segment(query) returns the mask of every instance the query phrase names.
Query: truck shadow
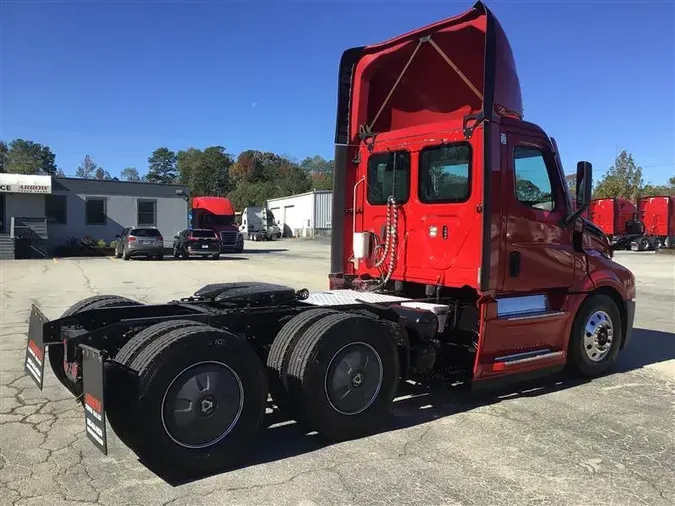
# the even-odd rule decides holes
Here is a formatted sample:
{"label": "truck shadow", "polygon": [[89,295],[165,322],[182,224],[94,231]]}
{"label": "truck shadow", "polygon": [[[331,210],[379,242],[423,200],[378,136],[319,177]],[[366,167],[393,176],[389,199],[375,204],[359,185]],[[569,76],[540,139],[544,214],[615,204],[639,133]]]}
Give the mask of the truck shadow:
{"label": "truck shadow", "polygon": [[248,255],[269,254],[274,253],[285,252],[290,251],[286,248],[270,248],[266,249],[246,249],[240,254],[244,255]]}
{"label": "truck shadow", "polygon": [[[386,425],[370,435],[395,431],[427,423],[445,417],[498,403],[506,399],[535,397],[582,386],[593,381],[571,377],[563,372],[555,375],[483,392],[472,392],[467,384],[452,386],[441,381],[419,384],[401,382],[390,419]],[[266,415],[266,430],[262,431],[251,451],[235,466],[225,468],[209,475],[189,476],[175,476],[170,470],[148,467],[152,472],[172,486],[179,486],[226,472],[285,459],[322,449],[331,445],[314,433],[309,433],[298,424],[284,415],[269,402],[267,407],[273,410]],[[639,328],[635,330],[630,346],[622,352],[614,366],[605,376],[628,372],[648,365],[675,359],[675,334]]]}
{"label": "truck shadow", "polygon": [[628,347],[621,352],[612,370],[613,373],[622,373],[641,368],[649,365],[671,360],[675,360],[675,334],[663,331],[640,328],[635,328],[631,337],[631,341]]}

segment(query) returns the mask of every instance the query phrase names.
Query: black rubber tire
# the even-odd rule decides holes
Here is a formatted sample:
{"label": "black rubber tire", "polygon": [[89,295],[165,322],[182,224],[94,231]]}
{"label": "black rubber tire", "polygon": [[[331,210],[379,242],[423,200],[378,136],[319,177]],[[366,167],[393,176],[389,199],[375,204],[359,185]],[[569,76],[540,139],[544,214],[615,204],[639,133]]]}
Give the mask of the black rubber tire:
{"label": "black rubber tire", "polygon": [[[620,313],[614,301],[609,297],[603,294],[592,294],[586,298],[580,307],[574,320],[569,341],[567,361],[567,369],[574,374],[583,377],[591,378],[599,376],[606,372],[615,361],[618,355],[623,336],[622,323]],[[609,352],[600,362],[595,362],[589,359],[584,348],[585,325],[588,318],[597,310],[605,311],[609,316],[612,323],[613,331],[612,344]]]}
{"label": "black rubber tire", "polygon": [[179,254],[176,248],[174,246],[173,251],[173,257],[174,259],[178,259],[179,258]]}
{"label": "black rubber tire", "polygon": [[[97,295],[80,300],[72,305],[62,314],[62,318],[87,310],[127,305],[141,305],[141,303],[128,298],[114,295]],[[77,397],[82,395],[83,389],[81,381],[72,381],[66,374],[63,368],[64,351],[63,346],[50,346],[48,349],[48,356],[51,368],[57,378],[71,393]]]}
{"label": "black rubber tire", "polygon": [[[310,430],[316,430],[322,438],[332,441],[341,441],[367,435],[379,429],[387,422],[399,380],[399,357],[395,340],[384,327],[371,317],[346,313],[340,313],[322,318],[307,329],[294,347],[287,368],[287,383],[290,403],[296,420]],[[329,402],[325,389],[325,377],[331,360],[340,349],[349,344],[358,342],[366,343],[376,351],[382,363],[382,382],[374,401],[362,412],[352,415],[341,414]]]}
{"label": "black rubber tire", "polygon": [[218,254],[214,254],[212,258],[214,260],[218,260],[220,259],[220,255]]}
{"label": "black rubber tire", "polygon": [[126,261],[130,260],[130,253],[126,251],[123,251],[123,259]]}
{"label": "black rubber tire", "polygon": [[[136,418],[136,402],[138,394],[136,382],[125,373],[120,373],[114,368],[110,368],[108,374],[105,397],[106,401],[106,414],[111,426],[118,437],[132,450],[137,447],[138,434],[135,430]],[[140,352],[151,342],[172,331],[188,327],[205,326],[197,322],[186,320],[170,320],[149,326],[139,332],[134,336],[118,351],[113,360],[117,363],[133,371],[131,365]]]}
{"label": "black rubber tire", "polygon": [[284,325],[275,338],[269,352],[266,365],[268,374],[270,393],[276,405],[283,411],[287,411],[289,406],[287,387],[285,383],[287,365],[293,350],[296,344],[310,326],[320,319],[331,314],[337,314],[336,310],[325,308],[317,308],[305,311],[295,316]]}
{"label": "black rubber tire", "polygon": [[122,253],[118,253],[116,249],[115,252],[115,258],[120,258],[122,257]]}
{"label": "black rubber tire", "polygon": [[[132,366],[138,373],[139,392],[134,423],[138,442],[135,451],[151,468],[192,475],[202,475],[224,469],[245,454],[263,425],[267,395],[267,378],[260,359],[246,341],[235,335],[212,327],[201,326],[183,328],[171,331],[154,340],[140,352],[132,362]],[[226,437],[206,448],[196,449],[180,446],[168,435],[162,417],[162,407],[164,395],[174,378],[187,368],[202,361],[218,361],[228,366],[240,379],[243,391],[243,405],[237,422]]]}
{"label": "black rubber tire", "polygon": [[169,320],[152,325],[142,330],[132,337],[118,352],[113,359],[126,367],[129,367],[140,351],[151,341],[160,337],[170,331],[185,327],[203,325],[198,322],[187,320]]}

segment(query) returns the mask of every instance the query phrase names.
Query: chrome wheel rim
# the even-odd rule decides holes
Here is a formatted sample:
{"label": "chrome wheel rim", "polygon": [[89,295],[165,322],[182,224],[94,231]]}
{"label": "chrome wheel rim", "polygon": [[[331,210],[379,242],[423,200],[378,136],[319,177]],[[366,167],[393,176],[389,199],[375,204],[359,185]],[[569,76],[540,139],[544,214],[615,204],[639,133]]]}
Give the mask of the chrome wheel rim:
{"label": "chrome wheel rim", "polygon": [[380,391],[383,380],[383,368],[380,354],[370,345],[363,342],[354,342],[346,345],[336,352],[330,361],[326,371],[324,383],[325,394],[332,408],[340,414],[351,416],[356,415],[368,409],[376,399]]}
{"label": "chrome wheel rim", "polygon": [[584,349],[587,357],[594,362],[600,362],[607,356],[611,349],[614,336],[613,333],[613,326],[610,316],[604,311],[595,311],[587,320],[584,329]]}
{"label": "chrome wheel rim", "polygon": [[170,383],[164,394],[161,407],[161,416],[165,433],[177,444],[186,448],[199,449],[211,446],[222,440],[234,429],[242,413],[244,401],[244,393],[241,380],[234,370],[225,363],[214,361],[206,361],[190,365],[178,374]]}

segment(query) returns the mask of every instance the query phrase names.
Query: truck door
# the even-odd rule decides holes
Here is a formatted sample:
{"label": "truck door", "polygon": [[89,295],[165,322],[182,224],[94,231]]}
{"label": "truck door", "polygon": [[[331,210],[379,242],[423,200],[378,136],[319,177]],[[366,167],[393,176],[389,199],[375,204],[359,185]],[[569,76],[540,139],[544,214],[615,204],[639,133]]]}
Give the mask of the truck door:
{"label": "truck door", "polygon": [[570,288],[575,282],[575,254],[572,244],[572,229],[561,225],[568,211],[566,198],[559,179],[558,171],[552,151],[545,137],[538,138],[519,131],[507,132],[506,150],[502,150],[503,187],[502,196],[506,209],[505,232],[506,268],[503,273],[503,292],[523,293],[530,292],[544,293],[553,290]]}
{"label": "truck door", "polygon": [[570,321],[577,298],[568,296],[570,288],[577,284],[576,278],[585,273],[583,253],[574,251],[572,240],[572,229],[563,225],[563,218],[567,215],[569,203],[561,180],[563,176],[547,138],[540,133],[514,129],[503,131],[501,137],[501,196],[505,215],[502,223],[503,251],[500,286],[494,298],[481,306],[481,336],[473,378],[479,380],[561,365],[565,363]]}

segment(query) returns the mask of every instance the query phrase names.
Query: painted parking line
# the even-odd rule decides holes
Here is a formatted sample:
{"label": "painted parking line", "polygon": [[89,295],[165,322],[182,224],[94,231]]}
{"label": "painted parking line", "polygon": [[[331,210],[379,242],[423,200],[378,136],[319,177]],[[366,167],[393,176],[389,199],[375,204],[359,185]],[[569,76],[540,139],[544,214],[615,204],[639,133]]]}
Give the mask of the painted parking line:
{"label": "painted parking line", "polygon": [[112,256],[110,256],[106,258],[110,258],[109,259],[116,262],[118,260],[114,257]]}

